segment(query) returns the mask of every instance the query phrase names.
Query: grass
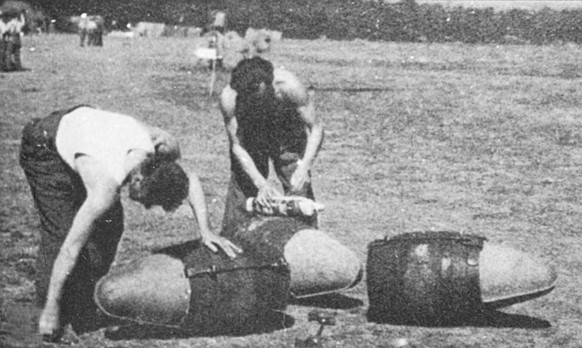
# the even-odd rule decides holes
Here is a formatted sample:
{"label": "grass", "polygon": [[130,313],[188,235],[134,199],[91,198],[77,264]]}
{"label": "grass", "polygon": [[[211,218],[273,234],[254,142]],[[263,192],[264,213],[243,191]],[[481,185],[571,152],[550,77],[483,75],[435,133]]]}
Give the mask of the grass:
{"label": "grass", "polygon": [[[319,226],[355,250],[364,262],[368,243],[377,238],[415,230],[457,230],[484,235],[490,242],[522,249],[545,259],[559,270],[558,287],[547,296],[503,309],[491,322],[456,327],[436,328],[379,324],[366,321],[367,298],[365,282],[327,304],[293,303],[286,311],[295,321],[292,327],[270,333],[236,337],[138,338],[131,340],[112,340],[101,331],[80,336],[79,347],[260,347],[293,346],[296,338],[316,333],[316,325],[307,321],[307,312],[318,305],[337,312],[338,325],[325,329],[323,347],[390,347],[394,338],[405,337],[418,347],[578,347],[582,341],[580,279],[582,239],[578,235],[582,212],[579,172],[582,165],[582,122],[579,111],[582,103],[580,47],[573,45],[551,46],[519,46],[379,43],[356,40],[347,42],[283,40],[268,56],[275,64],[296,72],[306,83],[317,88],[317,110],[327,125],[325,142],[314,169],[314,186],[317,198],[327,206]],[[181,141],[184,165],[200,174],[207,196],[213,228],[219,228],[229,172],[227,140],[215,96],[208,96],[209,69],[193,64],[194,43],[186,39],[170,38],[130,40],[106,37],[104,48],[80,48],[74,35],[49,35],[24,38],[23,61],[28,71],[0,75],[0,266],[0,342],[9,347],[39,346],[34,335],[34,260],[38,238],[38,220],[24,175],[17,162],[21,128],[30,118],[44,116],[53,111],[84,103],[132,115],[170,131]],[[169,216],[155,210],[148,212],[125,198],[126,227],[115,265],[149,254],[150,250],[194,238],[198,228],[185,208]],[[219,74],[216,91],[226,85],[227,75]]]}

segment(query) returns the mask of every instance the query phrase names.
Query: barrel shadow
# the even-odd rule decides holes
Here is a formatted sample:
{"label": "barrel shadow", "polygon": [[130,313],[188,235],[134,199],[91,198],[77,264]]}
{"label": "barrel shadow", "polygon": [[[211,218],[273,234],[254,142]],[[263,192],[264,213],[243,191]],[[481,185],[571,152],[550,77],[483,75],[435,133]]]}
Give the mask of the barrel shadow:
{"label": "barrel shadow", "polygon": [[233,331],[228,327],[219,327],[213,332],[206,332],[202,333],[194,332],[189,332],[175,328],[149,325],[128,324],[108,328],[105,332],[105,338],[116,341],[141,339],[145,340],[150,339],[175,339],[197,337],[228,336],[244,336],[252,334],[263,334],[285,329],[293,326],[295,322],[294,318],[282,312],[275,312],[270,315],[266,315],[261,321],[250,323],[242,330]]}
{"label": "barrel shadow", "polygon": [[368,321],[382,324],[403,325],[431,327],[475,327],[527,329],[546,329],[551,327],[551,323],[546,320],[518,314],[509,314],[493,309],[485,309],[470,316],[455,321],[441,322],[433,324],[425,322],[419,323],[407,318],[384,318],[380,315],[368,311],[367,316]]}
{"label": "barrel shadow", "polygon": [[201,247],[201,243],[200,240],[190,240],[180,244],[170,245],[155,249],[151,252],[154,254],[164,254],[180,259],[184,258],[190,252],[193,250]]}
{"label": "barrel shadow", "polygon": [[314,307],[322,308],[335,309],[340,309],[345,310],[363,306],[365,304],[361,300],[353,298],[337,293],[331,293],[317,296],[302,298],[290,298],[289,304],[294,305]]}
{"label": "barrel shadow", "polygon": [[546,329],[551,327],[551,323],[546,320],[518,314],[511,314],[502,312],[497,310],[492,309],[490,310],[484,310],[477,315],[468,319],[466,325],[467,326],[483,327],[504,328],[533,329]]}

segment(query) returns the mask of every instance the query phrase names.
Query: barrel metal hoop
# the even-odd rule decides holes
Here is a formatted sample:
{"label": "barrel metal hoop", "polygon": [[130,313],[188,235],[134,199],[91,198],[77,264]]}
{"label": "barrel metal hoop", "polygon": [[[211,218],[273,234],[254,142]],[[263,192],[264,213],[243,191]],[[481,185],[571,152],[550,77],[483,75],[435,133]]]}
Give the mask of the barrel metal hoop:
{"label": "barrel metal hoop", "polygon": [[414,241],[415,244],[422,244],[436,240],[441,241],[453,241],[468,246],[482,249],[485,241],[487,241],[487,238],[479,235],[467,234],[463,232],[445,231],[430,231],[428,232],[416,231],[414,232],[409,232],[397,235],[391,238],[387,236],[383,239],[372,241],[368,246],[369,249],[391,243],[400,243],[410,241]]}
{"label": "barrel metal hoop", "polygon": [[195,278],[199,277],[208,276],[214,279],[218,274],[249,270],[256,270],[269,269],[284,270],[288,273],[288,264],[284,258],[279,258],[276,262],[268,264],[257,265],[253,266],[246,266],[227,268],[220,268],[215,265],[211,266],[210,268],[199,270],[189,267],[184,269],[185,277],[188,278]]}

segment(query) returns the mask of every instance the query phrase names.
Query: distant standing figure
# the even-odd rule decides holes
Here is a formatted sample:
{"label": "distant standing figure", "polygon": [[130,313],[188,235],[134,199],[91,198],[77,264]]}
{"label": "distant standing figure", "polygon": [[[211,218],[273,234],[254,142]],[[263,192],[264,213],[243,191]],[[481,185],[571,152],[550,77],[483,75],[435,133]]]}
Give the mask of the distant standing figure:
{"label": "distant standing figure", "polygon": [[51,19],[48,28],[48,33],[51,34],[55,34],[56,32],[56,21],[55,19]]}
{"label": "distant standing figure", "polygon": [[0,44],[0,71],[17,71],[22,69],[21,56],[21,50],[22,44],[21,39],[23,27],[26,25],[26,18],[24,12],[13,9],[7,9],[0,12],[0,33],[1,37]]}
{"label": "distant standing figure", "polygon": [[[245,208],[245,203],[248,198],[255,197],[262,206],[269,206],[269,201],[283,195],[267,180],[269,172],[269,160],[273,161],[274,168],[283,188],[285,195],[294,195],[314,199],[310,171],[322,144],[324,134],[322,122],[315,112],[312,91],[308,91],[293,73],[282,69],[274,69],[272,63],[258,56],[248,59],[243,59],[232,71],[230,84],[223,89],[220,100],[220,104],[230,145],[231,167],[231,178],[228,189],[223,222],[223,235],[228,237],[252,218],[252,213],[248,213]],[[312,227],[317,227],[317,217],[307,217],[305,222]]]}
{"label": "distant standing figure", "polygon": [[[225,36],[220,32],[215,30],[205,34],[209,39],[209,48],[216,50],[216,67],[220,69],[223,65],[223,61],[226,50],[225,43]],[[210,62],[210,68],[212,68],[212,62]]]}
{"label": "distant standing figure", "polygon": [[74,17],[73,21],[77,22],[80,38],[80,46],[84,47],[85,43],[85,39],[87,39],[87,46],[103,46],[104,21],[101,16],[88,16],[85,12],[79,17]]}
{"label": "distant standing figure", "polygon": [[180,157],[180,150],[176,139],[161,129],[143,124],[133,117],[84,106],[80,106],[67,110],[54,112],[47,117],[33,120],[23,129],[20,163],[26,175],[41,221],[41,240],[37,257],[36,276],[37,305],[43,309],[39,321],[39,332],[46,340],[57,341],[62,336],[64,326],[70,323],[77,333],[97,329],[97,307],[92,298],[96,282],[107,273],[114,259],[124,226],[120,192],[123,186],[129,187],[129,198],[147,207],[160,206],[166,211],[173,211],[186,200],[198,222],[201,242],[215,252],[220,248],[232,258],[241,250],[233,244],[210,231],[203,191],[197,175],[193,171],[188,175],[176,162]]}
{"label": "distant standing figure", "polygon": [[226,20],[227,16],[225,11],[220,10],[213,10],[210,14],[210,24],[208,30],[211,31],[217,31],[222,34],[224,34],[226,29]]}

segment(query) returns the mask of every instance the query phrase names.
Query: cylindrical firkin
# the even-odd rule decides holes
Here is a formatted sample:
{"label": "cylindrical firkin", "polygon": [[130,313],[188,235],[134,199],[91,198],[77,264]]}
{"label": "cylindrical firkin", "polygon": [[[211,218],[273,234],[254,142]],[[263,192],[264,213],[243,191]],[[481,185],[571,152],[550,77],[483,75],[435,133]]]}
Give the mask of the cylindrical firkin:
{"label": "cylindrical firkin", "polygon": [[478,310],[482,305],[479,281],[479,254],[483,246],[484,238],[455,232],[414,232],[400,235],[390,239],[378,240],[370,243],[368,249],[367,278],[369,305],[368,317],[373,321],[425,325],[441,325],[461,320]]}
{"label": "cylindrical firkin", "polygon": [[290,292],[293,297],[298,298],[309,297],[346,290],[355,286],[361,281],[363,273],[362,263],[355,253],[325,232],[311,227],[292,217],[256,217],[248,226],[237,231],[232,239],[244,249],[256,253],[284,257],[289,266],[290,272]]}
{"label": "cylindrical firkin", "polygon": [[158,253],[135,261],[112,271],[98,282],[94,297],[97,304],[104,313],[112,317],[137,323],[170,327],[194,334],[235,334],[260,329],[259,325],[267,318],[272,318],[274,312],[284,311],[287,305],[290,279],[288,266],[282,258],[272,258],[259,256],[245,252],[234,259],[230,259],[223,253],[215,253],[195,242],[190,242],[163,249]]}
{"label": "cylindrical firkin", "polygon": [[555,286],[557,279],[557,272],[547,262],[515,249],[488,243],[484,237],[440,230],[439,232],[415,232],[402,234],[390,239],[381,239],[371,242],[368,247],[367,279],[369,302],[368,318],[376,322],[409,323],[429,326],[450,324],[462,321],[484,309],[494,309],[533,299],[551,292]]}

